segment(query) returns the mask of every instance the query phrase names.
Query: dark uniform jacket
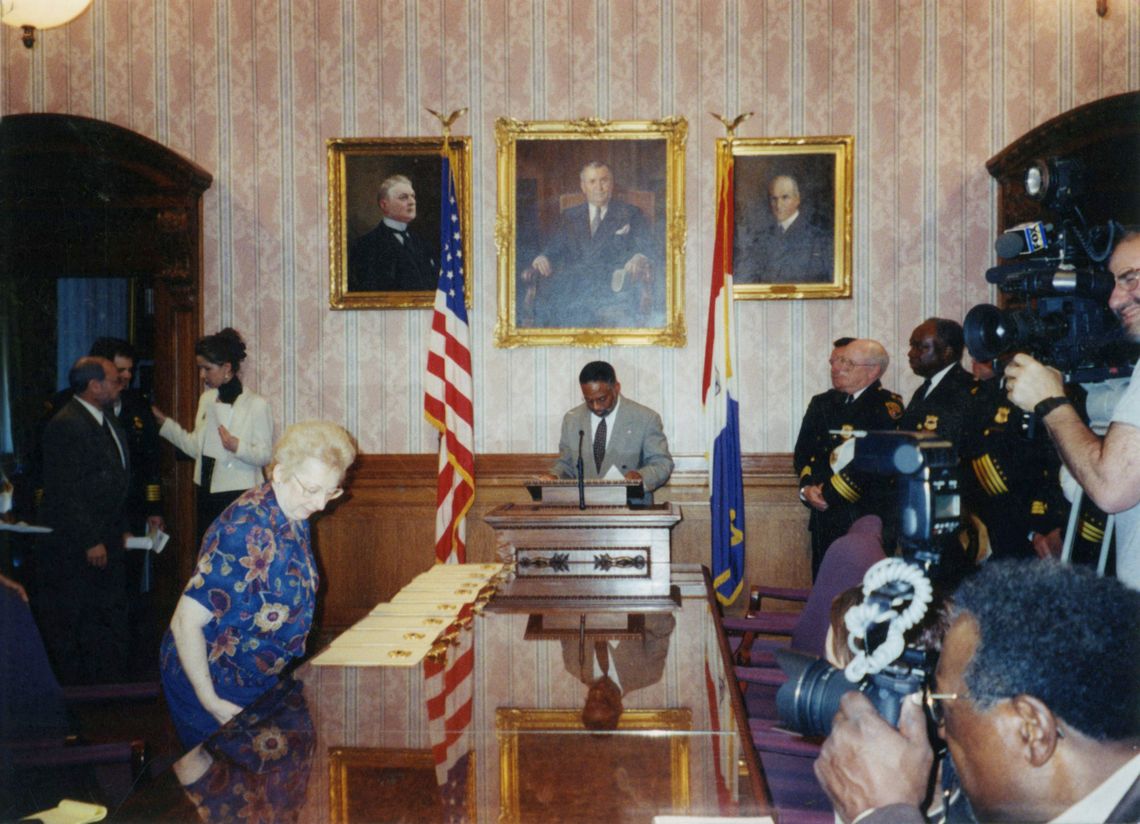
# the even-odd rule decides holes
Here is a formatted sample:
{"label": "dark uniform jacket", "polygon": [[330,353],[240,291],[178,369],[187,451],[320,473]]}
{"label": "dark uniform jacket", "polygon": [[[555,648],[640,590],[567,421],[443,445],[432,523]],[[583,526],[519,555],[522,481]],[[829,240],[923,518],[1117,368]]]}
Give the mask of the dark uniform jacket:
{"label": "dark uniform jacket", "polygon": [[998,380],[975,382],[971,390],[973,413],[965,426],[960,449],[963,494],[970,508],[981,518],[989,533],[991,549],[995,557],[1036,557],[1029,534],[1033,532],[1044,534],[1064,525],[1067,508],[1058,480],[1060,460],[1042,426],[1031,440],[1023,426],[1023,415],[1010,401]]}
{"label": "dark uniform jacket", "polygon": [[905,410],[898,427],[902,431],[925,431],[934,432],[954,443],[961,458],[961,440],[966,420],[971,416],[972,392],[975,382],[973,376],[959,364],[955,364],[926,398],[921,397],[923,391],[921,387],[915,392]]}
{"label": "dark uniform jacket", "polygon": [[[853,470],[849,464],[837,473],[832,470],[832,453],[847,439],[842,435],[831,435],[830,430],[895,430],[902,415],[902,401],[900,396],[882,387],[879,381],[874,381],[854,402],[846,403],[847,394],[833,389],[812,398],[804,417],[794,450],[794,462],[800,486],[823,484],[823,494],[829,505],[828,514],[834,509],[843,511],[848,527],[857,517],[868,513],[881,514],[890,487],[880,477]],[[827,515],[812,509],[813,531],[819,517]]]}

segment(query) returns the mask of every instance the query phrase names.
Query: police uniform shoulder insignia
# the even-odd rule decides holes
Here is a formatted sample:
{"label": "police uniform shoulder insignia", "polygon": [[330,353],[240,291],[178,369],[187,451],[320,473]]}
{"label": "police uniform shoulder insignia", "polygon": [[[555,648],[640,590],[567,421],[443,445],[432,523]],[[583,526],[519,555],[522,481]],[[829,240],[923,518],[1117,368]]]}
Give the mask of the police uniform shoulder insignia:
{"label": "police uniform shoulder insignia", "polygon": [[994,418],[994,421],[999,424],[1007,423],[1011,410],[1009,406],[1002,405],[997,408]]}
{"label": "police uniform shoulder insignia", "polygon": [[135,415],[132,422],[134,428],[141,431],[144,427],[143,421],[140,416]]}
{"label": "police uniform shoulder insignia", "polygon": [[891,399],[884,404],[889,415],[892,420],[898,420],[902,417],[903,411],[902,405],[899,401]]}
{"label": "police uniform shoulder insignia", "polygon": [[939,415],[928,414],[922,424],[922,428],[928,431],[936,431],[938,427]]}

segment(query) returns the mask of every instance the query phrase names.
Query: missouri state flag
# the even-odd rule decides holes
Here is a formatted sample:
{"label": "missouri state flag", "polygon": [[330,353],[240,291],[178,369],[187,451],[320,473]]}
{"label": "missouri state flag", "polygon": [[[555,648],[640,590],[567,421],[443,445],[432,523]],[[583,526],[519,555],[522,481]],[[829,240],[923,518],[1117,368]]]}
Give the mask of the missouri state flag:
{"label": "missouri state flag", "polygon": [[708,449],[711,520],[711,572],[717,599],[723,605],[732,604],[742,589],[745,553],[744,507],[739,428],[739,413],[734,366],[732,262],[734,208],[733,196],[733,160],[729,141],[718,141],[718,150],[728,155],[717,166],[723,171],[718,179],[718,201],[702,389],[702,405],[709,422],[710,443]]}

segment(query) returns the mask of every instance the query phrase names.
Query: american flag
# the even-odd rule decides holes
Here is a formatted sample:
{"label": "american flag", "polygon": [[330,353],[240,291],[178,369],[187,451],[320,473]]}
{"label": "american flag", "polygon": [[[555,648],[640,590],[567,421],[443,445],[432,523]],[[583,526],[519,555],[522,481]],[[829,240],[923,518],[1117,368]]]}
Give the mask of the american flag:
{"label": "american flag", "polygon": [[455,186],[446,144],[442,160],[441,257],[440,274],[435,299],[425,381],[424,409],[426,418],[440,431],[435,554],[438,563],[463,563],[465,559],[465,519],[474,499],[473,420],[473,399],[468,321],[466,313],[461,230]]}
{"label": "american flag", "polygon": [[446,657],[426,658],[423,665],[426,684],[428,726],[444,810],[444,820],[449,824],[468,820],[467,794],[469,773],[471,766],[471,750],[469,730],[473,711],[473,681],[474,655],[472,617],[473,604],[466,604],[445,635],[454,637],[455,644],[447,647]]}
{"label": "american flag", "polygon": [[734,368],[732,265],[734,207],[732,147],[728,141],[718,141],[718,150],[727,154],[726,162],[717,164],[724,174],[718,181],[718,205],[702,390],[702,404],[709,421],[712,440],[708,448],[711,522],[711,567],[716,597],[724,605],[731,604],[742,590],[745,552],[744,509],[739,428],[739,415]]}

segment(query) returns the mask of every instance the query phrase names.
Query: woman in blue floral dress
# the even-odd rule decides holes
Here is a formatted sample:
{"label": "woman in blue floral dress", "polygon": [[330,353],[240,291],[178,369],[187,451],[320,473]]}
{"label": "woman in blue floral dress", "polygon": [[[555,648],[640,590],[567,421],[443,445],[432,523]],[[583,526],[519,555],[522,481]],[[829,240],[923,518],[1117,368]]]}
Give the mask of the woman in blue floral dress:
{"label": "woman in blue floral dress", "polygon": [[202,741],[275,683],[288,663],[303,653],[313,615],[319,578],[311,549],[308,519],[341,494],[344,475],[357,454],[350,438],[342,428],[329,422],[313,421],[291,425],[275,447],[270,482],[241,494],[213,523],[204,536],[195,571],[177,605],[161,649],[163,688],[181,742],[188,748]]}

